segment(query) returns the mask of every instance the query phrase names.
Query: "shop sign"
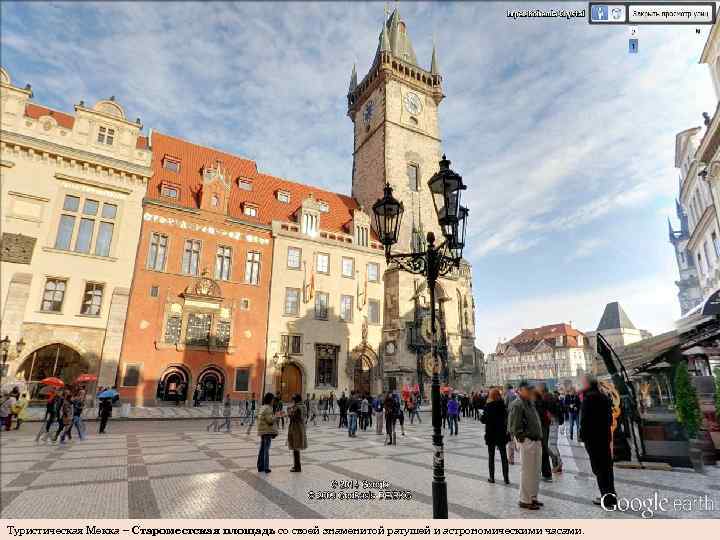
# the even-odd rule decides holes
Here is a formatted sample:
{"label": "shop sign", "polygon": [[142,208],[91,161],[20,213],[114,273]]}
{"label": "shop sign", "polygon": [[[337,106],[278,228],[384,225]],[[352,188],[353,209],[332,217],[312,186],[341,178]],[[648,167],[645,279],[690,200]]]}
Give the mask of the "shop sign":
{"label": "shop sign", "polygon": [[145,212],[143,217],[144,221],[150,221],[152,222],[175,227],[193,232],[199,232],[211,235],[229,238],[234,240],[263,245],[267,245],[271,242],[269,239],[237,231],[230,231],[218,228],[211,225],[204,225],[187,221],[185,220],[167,217]]}

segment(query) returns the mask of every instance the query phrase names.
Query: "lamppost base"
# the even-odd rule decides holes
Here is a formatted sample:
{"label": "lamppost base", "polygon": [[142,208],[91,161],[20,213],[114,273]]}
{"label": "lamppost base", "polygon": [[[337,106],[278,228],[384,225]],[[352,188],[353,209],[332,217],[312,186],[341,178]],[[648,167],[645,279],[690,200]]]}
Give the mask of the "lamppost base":
{"label": "lamppost base", "polygon": [[448,519],[448,509],[447,486],[446,482],[433,480],[432,485],[433,515],[433,519]]}

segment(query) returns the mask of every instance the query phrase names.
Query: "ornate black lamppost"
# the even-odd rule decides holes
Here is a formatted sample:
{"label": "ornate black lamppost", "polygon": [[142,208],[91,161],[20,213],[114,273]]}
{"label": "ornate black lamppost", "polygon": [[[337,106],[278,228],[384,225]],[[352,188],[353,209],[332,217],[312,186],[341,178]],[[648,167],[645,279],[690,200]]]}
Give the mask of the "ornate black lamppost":
{"label": "ornate black lamppost", "polygon": [[397,242],[404,209],[403,203],[393,197],[391,187],[387,183],[384,189],[384,196],[373,205],[373,210],[377,232],[384,247],[388,265],[416,274],[425,276],[430,293],[433,366],[431,391],[433,438],[433,479],[432,490],[434,518],[448,518],[447,487],[444,472],[444,452],[441,428],[440,393],[440,373],[443,369],[437,348],[435,288],[438,278],[459,267],[465,242],[465,234],[468,209],[460,205],[461,192],[466,189],[461,176],[450,169],[450,161],[443,155],[439,170],[428,182],[441,230],[445,239],[439,246],[435,245],[435,236],[433,232],[427,233],[427,248],[423,252],[392,254],[390,249]]}

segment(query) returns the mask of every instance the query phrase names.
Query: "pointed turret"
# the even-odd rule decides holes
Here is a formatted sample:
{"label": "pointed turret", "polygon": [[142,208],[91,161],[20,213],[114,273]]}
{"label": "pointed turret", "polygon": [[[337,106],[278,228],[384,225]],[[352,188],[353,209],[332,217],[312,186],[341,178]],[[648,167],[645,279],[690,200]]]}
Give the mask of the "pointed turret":
{"label": "pointed turret", "polygon": [[674,244],[676,239],[675,233],[671,223],[671,221],[669,217],[667,219],[668,227],[669,239],[670,243]]}
{"label": "pointed turret", "polygon": [[349,86],[349,93],[351,93],[356,89],[357,85],[357,77],[356,64],[354,63],[352,68]]}
{"label": "pointed turret", "polygon": [[433,45],[430,72],[433,75],[439,75],[439,65],[437,59],[436,48],[434,43]]}
{"label": "pointed turret", "polygon": [[383,25],[379,39],[379,52],[391,52],[390,42],[389,41],[386,30],[385,25]]}

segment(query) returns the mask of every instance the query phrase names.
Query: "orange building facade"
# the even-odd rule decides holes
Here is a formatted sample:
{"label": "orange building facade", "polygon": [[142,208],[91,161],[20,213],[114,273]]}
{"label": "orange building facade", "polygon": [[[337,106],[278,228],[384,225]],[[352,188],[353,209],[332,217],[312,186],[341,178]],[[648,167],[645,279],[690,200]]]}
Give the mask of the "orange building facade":
{"label": "orange building facade", "polygon": [[122,398],[137,405],[152,405],[192,398],[196,387],[203,401],[221,401],[227,393],[234,400],[248,399],[262,391],[266,349],[272,251],[271,227],[257,218],[258,208],[244,203],[246,187],[258,174],[255,162],[154,132],[151,137],[153,175],[143,202],[143,218],[117,379],[117,388]]}

